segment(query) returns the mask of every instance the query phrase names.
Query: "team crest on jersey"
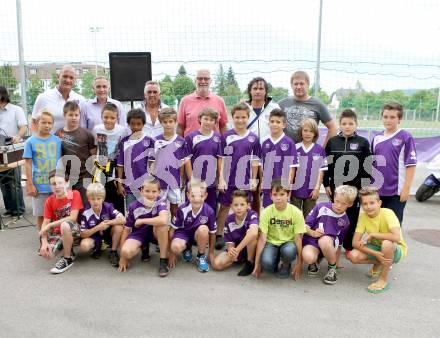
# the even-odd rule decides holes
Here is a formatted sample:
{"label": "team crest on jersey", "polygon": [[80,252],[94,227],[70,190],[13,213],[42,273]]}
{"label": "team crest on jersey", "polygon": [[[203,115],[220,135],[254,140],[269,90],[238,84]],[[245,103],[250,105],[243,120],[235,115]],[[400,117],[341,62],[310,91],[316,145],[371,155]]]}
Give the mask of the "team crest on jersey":
{"label": "team crest on jersey", "polygon": [[214,142],[219,142],[220,140],[218,136],[214,136],[213,138]]}
{"label": "team crest on jersey", "polygon": [[191,216],[188,216],[186,220],[189,222],[192,222],[193,221]]}
{"label": "team crest on jersey", "polygon": [[266,143],[265,146],[265,148],[270,148],[270,144],[268,143]]}
{"label": "team crest on jersey", "polygon": [[394,146],[400,146],[402,144],[402,140],[398,138],[397,138],[393,140],[392,143]]}
{"label": "team crest on jersey", "polygon": [[96,225],[95,220],[94,222],[93,220],[89,222],[90,226],[93,227]]}
{"label": "team crest on jersey", "polygon": [[337,222],[337,225],[341,227],[344,227],[345,225],[345,220],[341,218],[339,218]]}
{"label": "team crest on jersey", "polygon": [[248,137],[248,141],[252,143],[255,142],[255,137],[251,135],[251,136]]}
{"label": "team crest on jersey", "polygon": [[280,147],[282,151],[287,151],[289,149],[289,145],[284,143],[282,143]]}
{"label": "team crest on jersey", "polygon": [[208,221],[208,217],[204,216],[201,216],[200,219],[200,223],[202,224],[206,224]]}
{"label": "team crest on jersey", "polygon": [[353,150],[357,150],[359,148],[359,144],[357,143],[351,143],[350,145],[350,149]]}

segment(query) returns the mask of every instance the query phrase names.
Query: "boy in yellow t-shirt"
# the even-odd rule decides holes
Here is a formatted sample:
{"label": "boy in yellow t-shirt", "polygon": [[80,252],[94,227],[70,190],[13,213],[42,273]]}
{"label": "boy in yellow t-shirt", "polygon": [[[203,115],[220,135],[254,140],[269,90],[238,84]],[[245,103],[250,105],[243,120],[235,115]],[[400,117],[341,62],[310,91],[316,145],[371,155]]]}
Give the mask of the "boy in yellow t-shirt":
{"label": "boy in yellow t-shirt", "polygon": [[381,208],[381,201],[377,189],[370,187],[365,187],[359,191],[359,196],[362,208],[364,212],[360,214],[358,222],[353,239],[353,246],[354,250],[350,252],[349,259],[356,264],[374,264],[368,275],[372,277],[379,277],[377,281],[368,286],[368,292],[375,293],[382,293],[389,289],[388,274],[393,263],[397,263],[403,259],[407,253],[407,247],[402,235],[399,220],[391,209]]}
{"label": "boy in yellow t-shirt", "polygon": [[[306,232],[305,224],[302,212],[296,207],[287,203],[290,196],[289,192],[283,185],[280,179],[274,179],[271,184],[270,196],[273,203],[263,210],[259,225],[260,233],[257,245],[255,263],[253,274],[257,279],[260,275],[261,269],[272,272],[276,271],[279,278],[288,278],[291,274],[294,279],[298,280],[301,272],[302,264],[302,234]],[[296,259],[296,264],[291,272],[291,264]],[[278,265],[281,260],[281,266]]]}

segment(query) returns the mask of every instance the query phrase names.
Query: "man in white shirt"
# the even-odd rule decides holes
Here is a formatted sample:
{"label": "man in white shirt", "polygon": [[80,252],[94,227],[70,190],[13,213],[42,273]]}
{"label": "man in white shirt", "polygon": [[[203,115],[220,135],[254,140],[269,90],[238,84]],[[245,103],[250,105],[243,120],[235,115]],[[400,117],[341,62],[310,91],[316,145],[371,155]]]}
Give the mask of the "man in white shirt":
{"label": "man in white shirt", "polygon": [[145,100],[142,104],[142,108],[146,115],[146,122],[143,130],[149,137],[154,138],[162,134],[163,133],[163,129],[159,121],[158,116],[159,113],[162,108],[169,107],[160,101],[160,86],[158,82],[154,81],[147,81],[144,88],[144,96]]}
{"label": "man in white shirt", "polygon": [[94,126],[102,123],[101,114],[102,116],[102,109],[107,103],[111,103],[115,104],[118,108],[119,113],[118,116],[118,124],[123,127],[127,127],[126,117],[126,113],[121,103],[117,100],[113,99],[109,97],[110,89],[110,84],[108,79],[104,76],[99,76],[94,79],[93,84],[93,90],[95,94],[95,98],[85,101],[80,107],[81,111],[80,122],[80,127],[93,131]]}
{"label": "man in white shirt", "polygon": [[[4,86],[0,86],[0,133],[4,136],[12,137],[12,143],[15,144],[21,141],[27,130],[27,122],[25,114],[21,107],[11,104],[8,92]],[[19,167],[5,171],[0,172],[0,186],[2,193],[6,211],[2,216],[15,216],[23,214],[25,212],[25,208],[21,183],[21,171]]]}
{"label": "man in white shirt", "polygon": [[68,101],[74,101],[80,106],[84,100],[84,97],[72,90],[76,80],[75,69],[69,65],[64,65],[61,69],[58,78],[59,83],[56,88],[50,89],[38,95],[32,113],[33,131],[36,127],[35,123],[40,110],[46,106],[54,116],[54,126],[52,130],[52,133],[64,127],[65,123],[64,119],[63,110],[64,104]]}

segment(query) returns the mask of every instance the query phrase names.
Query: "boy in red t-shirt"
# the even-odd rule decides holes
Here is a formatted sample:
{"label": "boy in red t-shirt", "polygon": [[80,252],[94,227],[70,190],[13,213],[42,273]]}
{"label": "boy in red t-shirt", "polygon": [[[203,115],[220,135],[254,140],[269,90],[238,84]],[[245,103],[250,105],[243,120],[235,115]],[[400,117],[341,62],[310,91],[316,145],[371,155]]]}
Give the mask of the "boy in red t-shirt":
{"label": "boy in red t-shirt", "polygon": [[80,236],[80,228],[77,222],[79,212],[83,207],[82,199],[78,191],[68,189],[68,179],[54,171],[49,174],[49,181],[51,189],[53,193],[45,202],[43,223],[40,231],[41,241],[40,255],[48,259],[54,258],[59,251],[64,250],[61,258],[49,272],[56,274],[64,272],[73,265],[74,254],[72,249],[74,242],[79,242]]}

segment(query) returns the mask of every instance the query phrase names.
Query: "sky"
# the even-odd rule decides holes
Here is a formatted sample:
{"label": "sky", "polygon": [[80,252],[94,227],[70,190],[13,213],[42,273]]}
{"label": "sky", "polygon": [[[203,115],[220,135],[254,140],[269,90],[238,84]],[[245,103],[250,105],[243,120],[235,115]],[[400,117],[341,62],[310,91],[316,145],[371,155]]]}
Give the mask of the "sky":
{"label": "sky", "polygon": [[[170,0],[154,1],[90,1],[78,0],[74,2],[41,0],[22,0],[24,58],[27,63],[60,62],[78,62],[97,63],[108,66],[108,52],[150,51],[152,55],[153,79],[160,79],[166,74],[175,76],[180,65],[184,64],[189,74],[194,75],[198,68],[206,67],[214,74],[221,63],[226,70],[230,65],[234,70],[242,90],[254,76],[263,76],[274,86],[289,87],[289,77],[294,70],[305,69],[313,79],[316,67],[319,5],[319,0],[298,1],[294,0],[251,1],[247,0],[201,1],[197,0],[185,1]],[[358,80],[365,89],[374,91],[415,88],[431,88],[440,87],[440,1],[323,0],[321,60],[321,87],[330,94],[338,88],[353,88]],[[0,62],[17,63],[18,56],[15,0],[1,0]],[[99,27],[99,33],[91,32],[90,27]]]}

